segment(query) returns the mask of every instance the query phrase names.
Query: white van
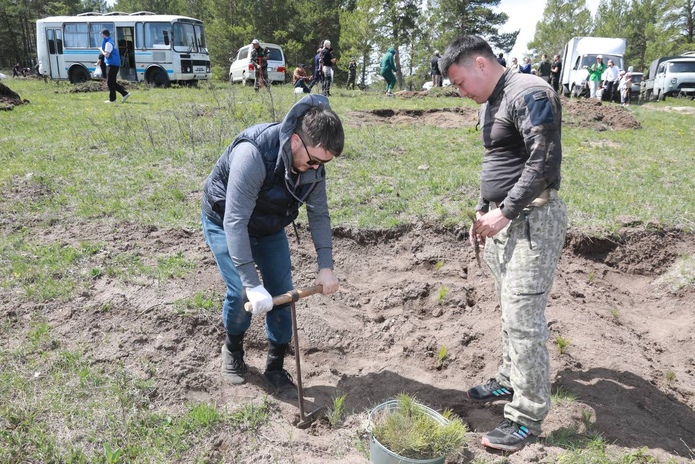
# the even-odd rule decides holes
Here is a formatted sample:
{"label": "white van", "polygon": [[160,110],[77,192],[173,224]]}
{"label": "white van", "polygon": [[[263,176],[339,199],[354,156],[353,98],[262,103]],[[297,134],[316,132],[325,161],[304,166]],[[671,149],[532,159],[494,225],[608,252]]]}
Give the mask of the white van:
{"label": "white van", "polygon": [[[238,50],[229,70],[229,79],[230,83],[240,82],[245,85],[254,82],[254,68],[250,61],[250,51],[253,45],[248,45],[242,47]],[[270,52],[268,60],[268,78],[271,83],[284,83],[286,67],[284,54],[282,49],[279,45],[268,43],[260,43],[261,47],[268,48]]]}
{"label": "white van", "polygon": [[688,55],[681,56],[663,57],[653,61],[650,66],[649,73],[645,83],[645,100],[651,100],[656,99],[660,101],[664,100],[666,96],[690,96],[695,95],[695,57]]}

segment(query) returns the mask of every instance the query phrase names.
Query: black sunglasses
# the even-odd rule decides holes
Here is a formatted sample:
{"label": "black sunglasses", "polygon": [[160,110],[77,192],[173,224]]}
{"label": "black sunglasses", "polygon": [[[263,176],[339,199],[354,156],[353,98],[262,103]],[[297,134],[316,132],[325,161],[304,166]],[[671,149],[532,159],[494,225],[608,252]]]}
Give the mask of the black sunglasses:
{"label": "black sunglasses", "polygon": [[327,163],[332,160],[323,160],[313,157],[309,152],[305,143],[304,142],[302,137],[297,133],[298,136],[303,146],[304,147],[309,159],[306,164],[310,166],[316,166]]}

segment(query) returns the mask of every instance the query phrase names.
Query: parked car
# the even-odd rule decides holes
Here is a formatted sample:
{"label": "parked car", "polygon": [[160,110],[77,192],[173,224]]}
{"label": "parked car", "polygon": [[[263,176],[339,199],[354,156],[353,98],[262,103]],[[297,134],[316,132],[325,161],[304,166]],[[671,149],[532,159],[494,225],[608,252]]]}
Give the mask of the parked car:
{"label": "parked car", "polygon": [[653,61],[650,67],[648,75],[645,81],[645,89],[644,100],[663,100],[668,96],[672,96],[685,95],[690,96],[695,95],[695,57],[688,55],[663,57]]}
{"label": "parked car", "polygon": [[[245,85],[254,81],[254,67],[250,60],[250,50],[252,46],[250,44],[240,48],[237,52],[229,70],[229,77],[230,83],[240,82]],[[279,45],[268,43],[260,43],[261,47],[269,49],[270,53],[268,60],[268,78],[271,83],[279,83],[281,84],[285,82],[285,76],[286,66],[284,54],[282,49]]]}
{"label": "parked car", "polygon": [[[422,89],[425,90],[429,91],[433,86],[431,79],[423,84]],[[450,81],[448,78],[444,78],[442,82],[442,87],[447,87],[451,85]]]}

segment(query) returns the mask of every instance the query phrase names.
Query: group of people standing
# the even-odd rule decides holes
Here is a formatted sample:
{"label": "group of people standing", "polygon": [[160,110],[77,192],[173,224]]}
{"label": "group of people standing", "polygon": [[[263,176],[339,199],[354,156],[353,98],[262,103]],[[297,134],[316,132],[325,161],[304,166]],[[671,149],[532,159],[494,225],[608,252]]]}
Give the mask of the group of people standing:
{"label": "group of people standing", "polygon": [[[544,312],[566,233],[566,207],[558,192],[561,182],[561,106],[557,93],[543,80],[507,69],[498,62],[489,44],[479,36],[462,35],[451,43],[437,63],[442,76],[447,76],[461,95],[483,105],[479,119],[484,156],[476,218],[469,230],[469,244],[483,249],[484,258],[494,278],[501,315],[501,360],[495,377],[461,393],[474,402],[506,401],[502,423],[482,437],[483,446],[513,453],[537,438],[551,405],[551,371],[547,344],[549,331]],[[268,345],[263,377],[279,398],[292,401],[299,394],[291,375],[284,368],[284,360],[292,335],[291,304],[273,305],[272,297],[294,290],[289,246],[285,228],[295,220],[302,205],[307,205],[307,215],[318,266],[314,284],[322,286],[323,295],[332,294],[339,289],[332,254],[332,238],[326,187],[325,165],[342,154],[345,139],[342,123],[325,96],[307,95],[294,105],[281,122],[259,124],[246,129],[224,150],[205,182],[202,197],[202,230],[226,287],[221,316],[226,335],[221,347],[221,377],[235,386],[248,380],[244,338],[253,317],[264,317]],[[397,52],[392,47],[382,59],[382,70],[389,92],[395,82],[393,59]]]}
{"label": "group of people standing", "polygon": [[599,54],[592,65],[583,67],[589,72],[588,86],[589,84],[589,98],[595,98],[599,100],[616,101],[619,95],[621,104],[629,106],[632,84],[632,68],[630,67],[627,72],[623,70],[619,70],[612,59],[608,59],[606,64],[604,64],[603,55]]}
{"label": "group of people standing", "polygon": [[517,58],[513,57],[508,67],[502,53],[498,53],[497,60],[499,64],[510,69],[512,73],[534,74],[540,77],[545,81],[549,83],[556,92],[559,92],[561,77],[562,61],[559,55],[555,55],[552,61],[549,60],[547,54],[542,54],[540,62],[534,67],[529,56],[525,58],[523,64],[519,64]]}
{"label": "group of people standing", "polygon": [[[297,93],[310,93],[316,83],[321,83],[322,93],[323,96],[331,96],[330,90],[334,77],[334,68],[338,60],[334,53],[330,40],[324,40],[321,44],[314,57],[313,68],[313,76],[309,76],[306,71],[306,65],[302,63],[297,66],[293,73],[293,85]],[[356,61],[353,57],[348,66],[348,79],[345,87],[355,89],[357,65]]]}

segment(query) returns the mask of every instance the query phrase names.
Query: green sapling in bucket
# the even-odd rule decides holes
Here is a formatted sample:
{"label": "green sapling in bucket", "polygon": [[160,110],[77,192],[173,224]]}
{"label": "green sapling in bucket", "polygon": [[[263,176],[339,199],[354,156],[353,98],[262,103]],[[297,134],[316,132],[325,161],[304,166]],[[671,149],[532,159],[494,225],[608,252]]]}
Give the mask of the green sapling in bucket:
{"label": "green sapling in bucket", "polygon": [[467,428],[460,418],[454,417],[452,411],[446,410],[441,415],[429,408],[418,403],[413,396],[406,394],[397,395],[396,400],[384,403],[373,410],[370,414],[370,422],[373,441],[379,446],[372,446],[372,462],[392,462],[387,459],[383,460],[375,459],[374,454],[375,450],[386,453],[390,456],[397,455],[397,462],[417,463],[422,462],[443,462],[447,456],[460,451],[466,440]]}

